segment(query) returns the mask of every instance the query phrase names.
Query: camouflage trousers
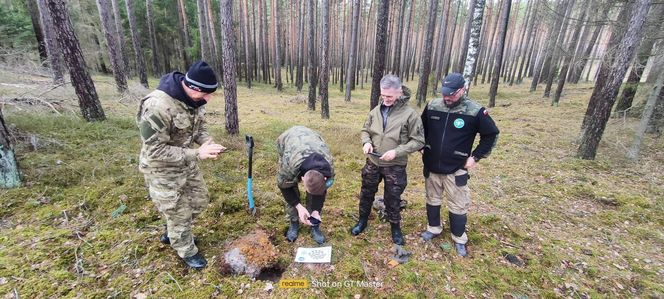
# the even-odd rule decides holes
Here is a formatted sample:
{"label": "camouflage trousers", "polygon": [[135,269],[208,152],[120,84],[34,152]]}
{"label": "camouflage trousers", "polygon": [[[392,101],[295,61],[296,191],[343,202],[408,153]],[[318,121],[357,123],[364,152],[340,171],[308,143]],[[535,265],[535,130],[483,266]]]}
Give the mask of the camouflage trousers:
{"label": "camouflage trousers", "polygon": [[193,256],[199,251],[194,243],[192,231],[192,221],[209,205],[209,198],[208,191],[199,168],[193,161],[189,166],[177,173],[171,173],[143,171],[149,190],[150,197],[157,208],[164,216],[166,220],[168,235],[170,242],[172,248],[176,250],[178,255],[182,258]]}
{"label": "camouflage trousers", "polygon": [[361,172],[362,178],[362,183],[359,206],[359,216],[363,218],[369,216],[370,214],[375,195],[378,190],[378,186],[383,179],[384,183],[384,200],[387,219],[390,223],[399,223],[401,219],[400,210],[401,195],[407,186],[407,179],[406,166],[397,165],[393,166],[380,167],[374,164],[368,159]]}

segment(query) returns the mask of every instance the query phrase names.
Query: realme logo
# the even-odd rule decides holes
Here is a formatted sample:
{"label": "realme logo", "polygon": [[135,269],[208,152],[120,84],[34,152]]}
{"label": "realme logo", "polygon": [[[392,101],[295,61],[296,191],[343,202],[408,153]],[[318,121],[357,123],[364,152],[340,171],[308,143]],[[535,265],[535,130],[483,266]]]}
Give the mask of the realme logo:
{"label": "realme logo", "polygon": [[308,288],[309,284],[308,280],[302,279],[283,279],[279,281],[279,287],[282,288]]}

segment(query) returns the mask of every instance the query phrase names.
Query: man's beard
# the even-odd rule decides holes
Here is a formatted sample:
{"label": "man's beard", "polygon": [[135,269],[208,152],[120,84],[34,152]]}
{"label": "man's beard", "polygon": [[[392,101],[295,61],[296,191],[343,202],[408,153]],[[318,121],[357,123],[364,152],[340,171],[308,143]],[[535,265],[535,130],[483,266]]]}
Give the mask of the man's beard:
{"label": "man's beard", "polygon": [[445,100],[444,99],[445,106],[449,108],[453,108],[460,104],[461,100],[459,98],[457,101],[451,102],[451,103]]}

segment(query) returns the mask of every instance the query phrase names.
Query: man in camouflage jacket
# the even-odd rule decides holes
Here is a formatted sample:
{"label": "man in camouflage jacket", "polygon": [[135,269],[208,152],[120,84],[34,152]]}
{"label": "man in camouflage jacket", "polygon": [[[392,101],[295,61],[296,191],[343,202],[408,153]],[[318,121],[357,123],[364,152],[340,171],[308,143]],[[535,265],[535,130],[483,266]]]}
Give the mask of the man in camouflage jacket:
{"label": "man in camouflage jacket", "polygon": [[[140,154],[139,171],[143,173],[152,200],[166,220],[167,230],[161,238],[162,243],[169,244],[185,262],[189,266],[196,269],[202,269],[207,263],[194,243],[192,232],[192,220],[206,208],[209,202],[208,191],[196,161],[216,157],[226,148],[213,142],[206,128],[204,106],[211,98],[218,85],[215,74],[207,63],[200,61],[193,64],[186,74],[175,72],[164,75],[161,79],[158,88],[142,99],[137,116],[137,123],[140,131],[142,146]],[[199,148],[192,148],[193,143],[200,144]]]}
{"label": "man in camouflage jacket", "polygon": [[386,208],[387,219],[391,225],[391,235],[394,243],[400,245],[405,244],[400,227],[400,209],[401,195],[407,185],[407,177],[406,168],[409,154],[419,150],[424,146],[424,134],[421,121],[414,109],[407,104],[411,94],[407,87],[402,86],[398,77],[391,75],[386,75],[380,80],[381,100],[380,104],[370,111],[361,133],[364,154],[368,155],[365,165],[362,170],[362,183],[359,206],[359,221],[351,230],[352,235],[358,235],[366,228],[375,194],[377,192],[380,181],[384,179],[384,201]]}
{"label": "man in camouflage jacket", "polygon": [[[426,207],[428,222],[428,228],[421,235],[424,240],[428,241],[442,233],[442,228],[440,218],[440,209],[444,192],[446,194],[451,231],[451,235],[457,252],[461,256],[467,256],[466,244],[468,240],[465,230],[467,219],[467,214],[470,204],[470,192],[467,183],[469,176],[468,171],[474,168],[479,160],[488,156],[496,143],[499,131],[486,109],[466,96],[464,87],[465,81],[462,75],[458,73],[452,73],[444,78],[442,86],[443,97],[432,100],[423,111],[421,117],[425,132],[426,142],[422,156],[424,169],[426,196]],[[472,150],[473,143],[478,132],[480,136],[479,144]]]}
{"label": "man in camouflage jacket", "polygon": [[[277,140],[277,146],[279,158],[279,167],[277,175],[277,184],[285,198],[285,210],[290,222],[286,237],[291,243],[298,237],[299,221],[311,227],[312,238],[319,244],[323,244],[325,239],[320,229],[321,215],[328,188],[332,185],[334,178],[333,160],[329,149],[322,137],[316,132],[304,126],[294,126],[281,134]],[[302,180],[306,191],[307,205],[306,209],[300,202],[300,195],[298,187],[298,180]]]}

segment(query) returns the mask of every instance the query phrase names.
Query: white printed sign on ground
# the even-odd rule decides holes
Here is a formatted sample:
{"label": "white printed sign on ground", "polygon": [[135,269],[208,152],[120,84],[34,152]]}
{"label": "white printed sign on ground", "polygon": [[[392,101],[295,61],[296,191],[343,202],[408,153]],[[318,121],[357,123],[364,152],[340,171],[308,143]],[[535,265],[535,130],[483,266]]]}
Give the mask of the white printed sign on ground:
{"label": "white printed sign on ground", "polygon": [[323,247],[309,248],[298,247],[296,253],[295,262],[304,263],[331,263],[331,256],[332,246],[327,247]]}

